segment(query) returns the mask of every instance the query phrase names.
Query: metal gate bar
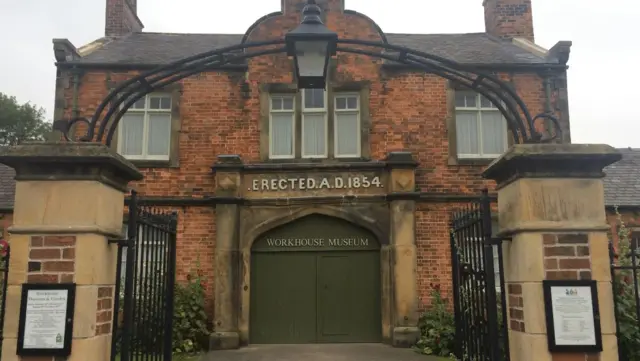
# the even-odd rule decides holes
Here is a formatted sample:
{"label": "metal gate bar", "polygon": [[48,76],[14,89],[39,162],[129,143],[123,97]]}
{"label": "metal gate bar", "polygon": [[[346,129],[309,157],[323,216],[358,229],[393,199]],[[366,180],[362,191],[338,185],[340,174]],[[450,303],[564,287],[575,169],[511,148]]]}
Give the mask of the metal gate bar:
{"label": "metal gate bar", "polygon": [[620,244],[629,240],[619,240],[617,253],[612,241],[609,245],[609,250],[611,265],[612,288],[614,297],[614,310],[618,343],[619,361],[640,361],[640,253],[640,249],[637,240],[631,240],[630,244]]}
{"label": "metal gate bar", "polygon": [[[456,346],[455,353],[458,359],[465,361],[509,361],[508,331],[506,323],[506,298],[504,284],[501,239],[492,238],[491,200],[486,189],[480,198],[464,207],[461,211],[454,213],[452,218],[450,239],[451,243],[452,269],[456,338]],[[494,264],[494,252],[498,261],[497,265],[500,276],[496,285],[496,272]],[[499,312],[498,306],[503,306]]]}
{"label": "metal gate bar", "polygon": [[[116,361],[116,355],[120,355],[119,361],[172,361],[172,339],[176,258],[177,214],[164,212],[157,209],[139,206],[137,194],[134,190],[130,197],[127,227],[127,239],[119,242],[118,259],[119,265],[124,261],[126,266],[124,271],[118,266],[116,290],[119,294],[124,281],[122,313],[123,322],[120,328],[117,322],[119,315],[114,315],[114,338],[112,348],[112,361]],[[116,314],[119,310],[120,301],[116,300]]]}
{"label": "metal gate bar", "polygon": [[9,243],[3,240],[1,245],[3,247],[0,251],[0,274],[2,278],[0,281],[1,283],[1,289],[0,287],[2,293],[1,297],[0,314],[0,359],[2,355],[2,346],[4,338],[4,324],[6,303],[8,280],[8,276],[10,257],[10,248]]}

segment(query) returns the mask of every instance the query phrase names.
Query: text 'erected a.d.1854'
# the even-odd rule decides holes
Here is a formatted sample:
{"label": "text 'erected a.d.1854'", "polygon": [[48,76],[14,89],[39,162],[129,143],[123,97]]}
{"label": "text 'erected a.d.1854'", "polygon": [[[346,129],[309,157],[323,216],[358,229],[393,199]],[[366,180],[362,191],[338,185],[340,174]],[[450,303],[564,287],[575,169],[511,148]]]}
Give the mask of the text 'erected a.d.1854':
{"label": "text 'erected a.d.1854'", "polygon": [[257,179],[253,179],[248,190],[251,191],[275,191],[308,190],[339,189],[356,189],[379,188],[384,187],[379,176],[369,176],[359,175],[357,176],[314,177],[269,178]]}

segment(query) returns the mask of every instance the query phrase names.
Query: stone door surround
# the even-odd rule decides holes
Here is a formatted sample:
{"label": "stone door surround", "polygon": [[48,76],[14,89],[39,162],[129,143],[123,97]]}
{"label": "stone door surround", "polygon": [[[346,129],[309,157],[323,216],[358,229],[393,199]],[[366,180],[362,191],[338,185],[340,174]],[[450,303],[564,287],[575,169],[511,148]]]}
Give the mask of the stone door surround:
{"label": "stone door surround", "polygon": [[419,195],[415,190],[415,169],[417,164],[409,152],[390,153],[384,161],[372,161],[329,163],[244,164],[238,155],[222,155],[213,169],[217,183],[216,196],[225,198],[225,203],[216,205],[215,302],[214,319],[216,332],[211,341],[211,346],[218,349],[233,348],[250,343],[249,330],[251,279],[251,252],[254,241],[270,230],[308,215],[317,214],[343,219],[369,231],[379,240],[381,249],[382,329],[384,341],[399,346],[411,346],[418,336],[417,321],[417,291],[414,217],[415,201]]}

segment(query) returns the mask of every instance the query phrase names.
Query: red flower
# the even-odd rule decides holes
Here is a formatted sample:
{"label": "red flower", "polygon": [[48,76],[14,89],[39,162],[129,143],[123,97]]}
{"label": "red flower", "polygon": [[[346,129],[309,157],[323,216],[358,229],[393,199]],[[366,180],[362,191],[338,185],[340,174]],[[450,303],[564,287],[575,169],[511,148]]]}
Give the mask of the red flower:
{"label": "red flower", "polygon": [[3,239],[1,240],[0,241],[0,254],[3,258],[4,257],[7,255],[9,248],[9,242],[4,239]]}

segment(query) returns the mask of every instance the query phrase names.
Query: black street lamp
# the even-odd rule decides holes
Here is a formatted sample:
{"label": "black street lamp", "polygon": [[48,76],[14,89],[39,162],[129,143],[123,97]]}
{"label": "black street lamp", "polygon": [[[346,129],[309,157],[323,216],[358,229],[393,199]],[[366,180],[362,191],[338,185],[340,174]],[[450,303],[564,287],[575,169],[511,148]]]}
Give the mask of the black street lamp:
{"label": "black street lamp", "polygon": [[321,10],[314,0],[308,0],[302,12],[303,19],[301,23],[298,27],[286,34],[285,39],[287,54],[294,57],[295,71],[296,78],[299,88],[325,89],[327,76],[328,66],[330,58],[336,54],[338,35],[326,27],[321,19]]}

